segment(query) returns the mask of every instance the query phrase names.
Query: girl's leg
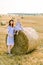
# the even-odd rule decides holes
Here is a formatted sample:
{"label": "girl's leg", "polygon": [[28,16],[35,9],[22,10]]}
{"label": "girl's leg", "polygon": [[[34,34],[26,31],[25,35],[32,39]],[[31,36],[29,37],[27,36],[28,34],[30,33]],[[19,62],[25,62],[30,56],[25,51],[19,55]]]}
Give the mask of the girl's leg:
{"label": "girl's leg", "polygon": [[9,44],[8,46],[8,53],[10,54],[11,53],[10,46]]}
{"label": "girl's leg", "polygon": [[11,45],[10,47],[10,51],[12,49],[14,45]]}

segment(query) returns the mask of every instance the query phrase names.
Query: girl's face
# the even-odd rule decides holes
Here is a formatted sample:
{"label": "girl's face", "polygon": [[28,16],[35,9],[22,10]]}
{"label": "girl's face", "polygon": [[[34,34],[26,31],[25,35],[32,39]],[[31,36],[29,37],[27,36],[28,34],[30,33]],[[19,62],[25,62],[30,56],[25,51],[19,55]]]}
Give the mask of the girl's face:
{"label": "girl's face", "polygon": [[11,26],[15,24],[14,23],[13,21],[9,22],[11,23]]}

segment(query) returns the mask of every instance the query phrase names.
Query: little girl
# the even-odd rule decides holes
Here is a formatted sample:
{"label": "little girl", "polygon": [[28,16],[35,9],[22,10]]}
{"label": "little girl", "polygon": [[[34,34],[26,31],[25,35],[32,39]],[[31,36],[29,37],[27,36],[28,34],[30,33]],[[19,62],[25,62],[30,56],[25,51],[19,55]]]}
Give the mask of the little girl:
{"label": "little girl", "polygon": [[8,37],[7,38],[7,42],[8,50],[8,54],[12,53],[11,52],[11,50],[14,45],[14,39],[15,29],[14,24],[14,20],[10,20],[9,23],[7,30]]}

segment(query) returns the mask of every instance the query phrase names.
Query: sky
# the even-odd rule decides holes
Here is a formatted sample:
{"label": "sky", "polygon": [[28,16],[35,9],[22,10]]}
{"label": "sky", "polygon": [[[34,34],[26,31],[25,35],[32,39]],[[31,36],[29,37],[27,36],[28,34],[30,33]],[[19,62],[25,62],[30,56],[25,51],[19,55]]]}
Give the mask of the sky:
{"label": "sky", "polygon": [[43,0],[0,0],[0,14],[15,13],[43,13]]}

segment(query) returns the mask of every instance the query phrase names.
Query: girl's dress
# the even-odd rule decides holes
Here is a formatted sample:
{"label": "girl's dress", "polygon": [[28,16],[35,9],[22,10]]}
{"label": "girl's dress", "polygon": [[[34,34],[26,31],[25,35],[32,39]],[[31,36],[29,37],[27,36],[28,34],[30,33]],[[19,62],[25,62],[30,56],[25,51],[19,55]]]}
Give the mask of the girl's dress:
{"label": "girl's dress", "polygon": [[[14,37],[15,31],[15,27],[8,26],[7,30],[8,28],[8,34],[7,41],[7,45],[14,45]],[[9,34],[13,36],[12,37],[10,36],[9,35]]]}

